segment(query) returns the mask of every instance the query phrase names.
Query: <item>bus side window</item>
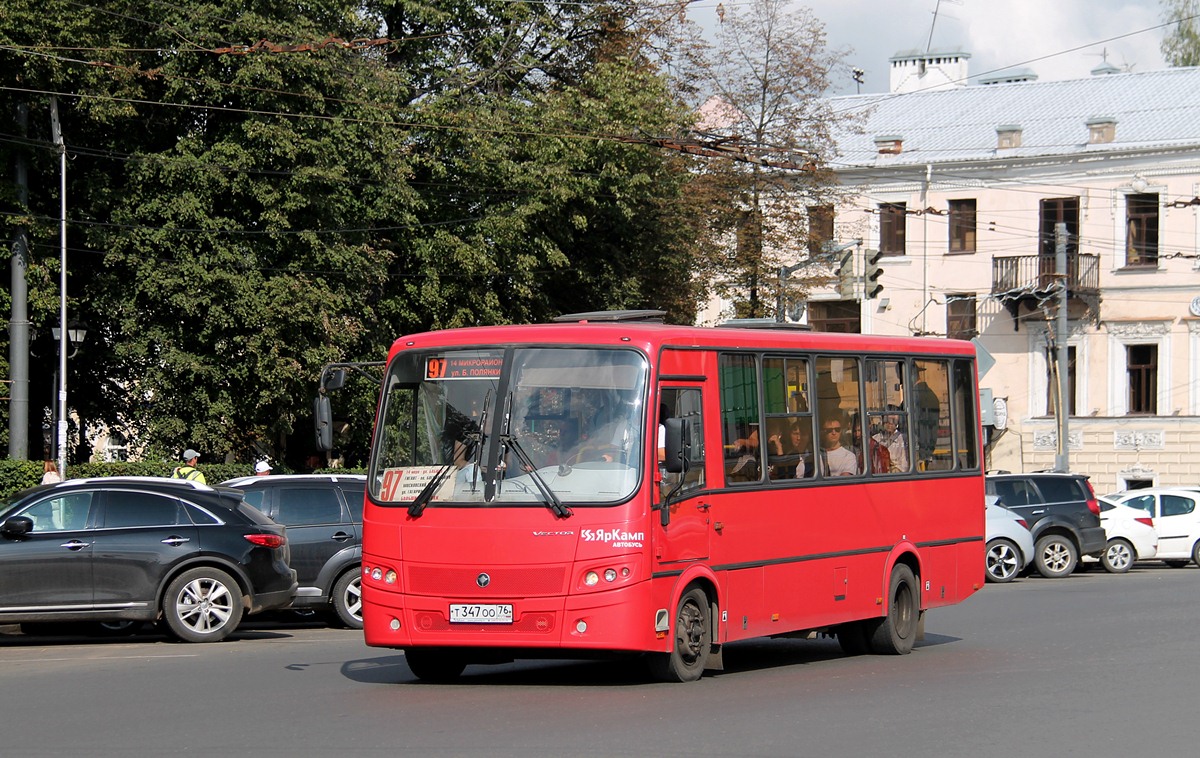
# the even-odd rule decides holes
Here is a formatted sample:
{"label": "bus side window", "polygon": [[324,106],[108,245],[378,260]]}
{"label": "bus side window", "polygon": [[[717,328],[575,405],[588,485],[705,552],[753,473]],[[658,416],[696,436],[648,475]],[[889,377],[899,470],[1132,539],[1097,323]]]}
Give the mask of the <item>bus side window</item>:
{"label": "bus side window", "polygon": [[721,354],[719,358],[719,381],[721,421],[726,483],[759,482],[762,475],[762,442],[759,429],[760,405],[757,363],[755,356],[743,354]]}
{"label": "bus side window", "polygon": [[822,475],[828,477],[852,476],[861,474],[852,447],[853,440],[852,425],[860,412],[859,401],[860,378],[857,358],[848,357],[830,357],[822,356],[815,361],[816,373],[818,432],[818,467]]}
{"label": "bus side window", "polygon": [[913,389],[917,454],[916,459],[920,462],[919,470],[938,471],[951,470],[954,466],[954,442],[952,438],[950,404],[950,378],[948,362],[943,360],[919,360],[914,362],[917,382]]}

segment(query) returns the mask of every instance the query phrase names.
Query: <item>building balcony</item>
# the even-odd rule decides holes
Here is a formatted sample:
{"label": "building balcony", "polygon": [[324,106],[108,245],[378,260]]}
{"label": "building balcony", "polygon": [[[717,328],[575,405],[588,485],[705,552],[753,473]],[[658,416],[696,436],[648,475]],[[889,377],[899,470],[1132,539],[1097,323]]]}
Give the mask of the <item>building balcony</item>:
{"label": "building balcony", "polygon": [[[1021,319],[1043,320],[1054,317],[1061,277],[1056,271],[1056,256],[1029,255],[1021,256],[992,257],[992,284],[991,295],[1002,303],[1014,319],[1014,330],[1018,330]],[[1074,254],[1068,256],[1066,280],[1068,289],[1068,318],[1077,320],[1085,318],[1097,323],[1099,317],[1100,294],[1099,283],[1099,255]]]}

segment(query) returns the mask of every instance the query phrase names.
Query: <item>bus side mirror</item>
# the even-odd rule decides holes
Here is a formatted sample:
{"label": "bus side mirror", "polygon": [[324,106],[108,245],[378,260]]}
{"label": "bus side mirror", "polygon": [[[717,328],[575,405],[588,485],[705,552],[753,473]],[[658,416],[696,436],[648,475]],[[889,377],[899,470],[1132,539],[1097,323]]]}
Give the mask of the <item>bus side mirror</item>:
{"label": "bus side mirror", "polygon": [[336,390],[340,389],[345,385],[346,377],[346,370],[343,368],[337,368],[328,371],[325,375],[322,376],[321,387],[324,390]]}
{"label": "bus side mirror", "polygon": [[689,449],[686,441],[690,436],[690,419],[669,418],[665,420],[664,428],[666,432],[664,470],[669,473],[683,473],[687,469]]}
{"label": "bus side mirror", "polygon": [[327,395],[320,394],[315,398],[314,406],[315,443],[318,450],[327,452],[333,449],[333,428],[330,401]]}

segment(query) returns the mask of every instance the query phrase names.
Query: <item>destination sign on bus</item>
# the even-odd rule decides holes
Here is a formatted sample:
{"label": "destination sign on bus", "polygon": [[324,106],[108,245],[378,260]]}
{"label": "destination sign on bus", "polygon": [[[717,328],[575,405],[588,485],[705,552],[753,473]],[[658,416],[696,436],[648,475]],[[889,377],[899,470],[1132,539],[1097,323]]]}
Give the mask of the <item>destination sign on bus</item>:
{"label": "destination sign on bus", "polygon": [[496,378],[500,376],[503,359],[500,355],[452,355],[433,356],[426,359],[425,376],[426,380],[437,381],[459,379],[483,379]]}

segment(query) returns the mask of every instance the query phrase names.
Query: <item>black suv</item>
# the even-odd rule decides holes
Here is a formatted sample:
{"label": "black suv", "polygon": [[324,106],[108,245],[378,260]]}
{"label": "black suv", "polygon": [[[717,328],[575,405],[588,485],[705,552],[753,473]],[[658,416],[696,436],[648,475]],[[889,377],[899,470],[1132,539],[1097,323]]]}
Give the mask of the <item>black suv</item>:
{"label": "black suv", "polygon": [[133,630],[138,625],[113,623],[163,620],[173,635],[187,642],[214,642],[230,635],[245,615],[289,605],[296,589],[296,574],[288,565],[289,553],[285,529],[244,503],[240,491],[215,488],[189,481],[143,477],[72,480],[23,490],[0,503],[0,623],[37,624],[90,621],[98,628]]}
{"label": "black suv", "polygon": [[1034,565],[1042,576],[1053,578],[1063,577],[1072,573],[1081,555],[1098,556],[1105,550],[1106,536],[1099,519],[1100,508],[1087,476],[1078,474],[1044,472],[1028,474],[989,474],[986,478],[986,494],[998,496],[1000,504],[1015,512],[1028,523],[1035,542]]}
{"label": "black suv", "polygon": [[240,477],[222,484],[245,492],[245,500],[259,509],[274,521],[286,525],[291,551],[291,566],[297,570],[299,586],[292,608],[332,612],[335,621],[350,628],[361,629],[363,625],[361,611],[361,526],[366,477],[362,475],[276,475]]}

